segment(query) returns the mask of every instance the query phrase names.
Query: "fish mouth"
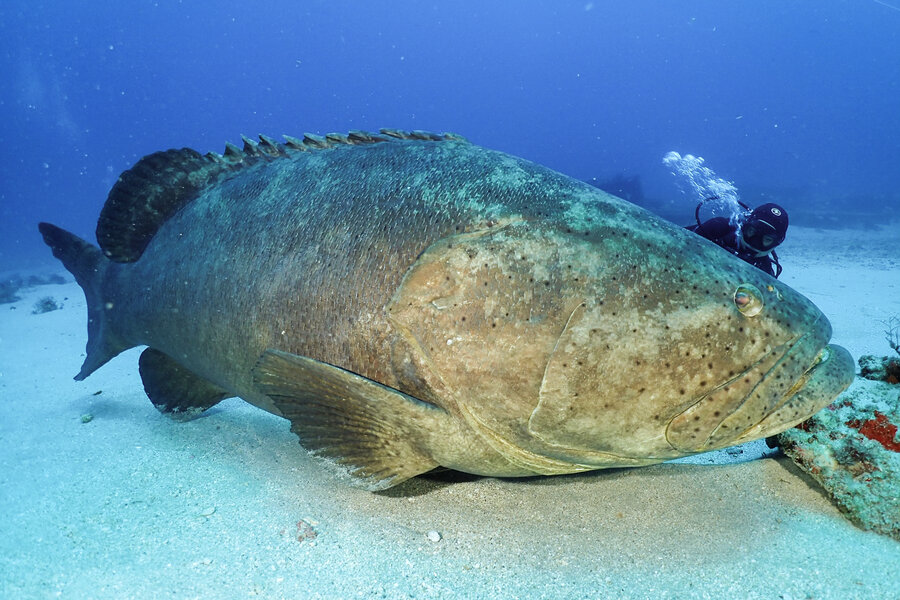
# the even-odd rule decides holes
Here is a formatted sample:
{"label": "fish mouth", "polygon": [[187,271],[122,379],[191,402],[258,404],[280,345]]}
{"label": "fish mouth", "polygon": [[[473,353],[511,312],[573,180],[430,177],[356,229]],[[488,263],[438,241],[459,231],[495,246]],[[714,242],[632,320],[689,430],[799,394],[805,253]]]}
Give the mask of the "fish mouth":
{"label": "fish mouth", "polygon": [[841,346],[830,344],[820,350],[810,366],[805,370],[788,391],[780,405],[757,423],[743,431],[732,443],[739,444],[780,433],[804,421],[833,402],[836,397],[850,386],[855,377],[855,363],[849,352]]}
{"label": "fish mouth", "polygon": [[781,432],[801,422],[831,403],[836,396],[850,385],[855,375],[854,360],[843,347],[825,344],[821,333],[810,332],[774,349],[738,376],[719,386],[672,419],[666,430],[667,441],[678,451],[692,453],[727,447]]}

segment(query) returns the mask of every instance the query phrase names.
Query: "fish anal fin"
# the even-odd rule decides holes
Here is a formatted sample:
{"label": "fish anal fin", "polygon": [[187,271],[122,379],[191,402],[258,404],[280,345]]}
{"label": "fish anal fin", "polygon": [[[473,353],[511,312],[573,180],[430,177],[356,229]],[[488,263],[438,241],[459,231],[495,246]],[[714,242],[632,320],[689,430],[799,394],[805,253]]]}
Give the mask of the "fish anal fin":
{"label": "fish anal fin", "polygon": [[233,395],[182,366],[166,354],[151,348],[142,351],[139,361],[139,369],[145,391],[156,408],[161,412],[177,420],[182,421],[193,419],[225,398]]}
{"label": "fish anal fin", "polygon": [[450,417],[443,409],[343,369],[305,357],[270,349],[262,355],[253,371],[254,382],[260,391],[269,396],[279,410],[291,423],[291,430],[299,436],[302,445],[316,455],[331,459],[344,467],[366,487],[373,490],[388,488],[438,466],[428,449],[428,440],[440,433]]}

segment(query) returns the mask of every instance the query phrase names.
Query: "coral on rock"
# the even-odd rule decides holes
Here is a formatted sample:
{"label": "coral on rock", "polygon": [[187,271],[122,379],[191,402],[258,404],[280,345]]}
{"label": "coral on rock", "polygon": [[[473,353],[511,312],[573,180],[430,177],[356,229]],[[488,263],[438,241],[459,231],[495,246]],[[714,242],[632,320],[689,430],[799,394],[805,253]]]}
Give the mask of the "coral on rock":
{"label": "coral on rock", "polygon": [[900,439],[897,434],[900,421],[900,387],[886,382],[858,379],[855,383],[831,405],[799,425],[779,435],[778,440],[785,452],[803,470],[823,486],[836,505],[849,519],[860,527],[900,539]]}
{"label": "coral on rock", "polygon": [[861,369],[860,374],[863,378],[879,381],[884,381],[894,384],[900,383],[900,358],[892,357],[879,357],[872,355],[864,355],[859,358],[859,364]]}

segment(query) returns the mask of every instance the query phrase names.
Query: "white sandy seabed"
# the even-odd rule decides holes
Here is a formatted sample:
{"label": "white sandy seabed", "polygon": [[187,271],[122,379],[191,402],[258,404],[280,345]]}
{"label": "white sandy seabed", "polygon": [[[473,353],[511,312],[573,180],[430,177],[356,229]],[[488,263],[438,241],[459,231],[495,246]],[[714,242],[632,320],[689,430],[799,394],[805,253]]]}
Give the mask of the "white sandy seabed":
{"label": "white sandy seabed", "polygon": [[[72,283],[29,290],[20,302],[0,308],[0,598],[508,598],[621,598],[900,599],[900,542],[855,528],[787,458],[766,456],[762,443],[693,458],[691,463],[522,480],[464,477],[416,480],[388,493],[374,494],[347,486],[306,455],[284,421],[232,398],[191,423],[176,423],[158,413],[144,395],[137,369],[138,349],[123,354],[82,383],[71,380],[84,357],[86,318],[83,295]],[[900,313],[900,234],[897,227],[865,232],[793,228],[781,252],[785,270],[782,279],[815,301],[833,322],[834,340],[854,353],[889,354],[880,321]],[[31,315],[33,302],[48,294],[64,302],[63,310]]]}

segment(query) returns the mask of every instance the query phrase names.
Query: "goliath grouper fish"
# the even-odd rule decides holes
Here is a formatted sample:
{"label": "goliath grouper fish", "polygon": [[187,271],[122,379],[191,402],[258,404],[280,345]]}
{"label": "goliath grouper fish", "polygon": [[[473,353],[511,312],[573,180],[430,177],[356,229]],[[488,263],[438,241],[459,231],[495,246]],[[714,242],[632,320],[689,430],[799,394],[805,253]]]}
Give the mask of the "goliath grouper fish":
{"label": "goliath grouper fish", "polygon": [[383,130],[379,132],[246,141],[243,150],[229,144],[223,156],[182,149],[148,155],[118,178],[101,213],[97,229],[100,250],[52,224],[39,225],[45,241],[85,291],[88,307],[87,357],[76,379],[82,380],[124,349],[145,344],[139,368],[147,395],[160,411],[182,418],[194,416],[232,395],[286,418],[306,449],[340,463],[372,489],[385,488],[440,466],[488,476],[531,476],[650,464],[774,435],[802,421],[831,402],[852,381],[854,365],[846,350],[829,344],[831,324],[810,301],[787,286],[696,235],[584,183],[519,158],[478,147],[455,135]]}

